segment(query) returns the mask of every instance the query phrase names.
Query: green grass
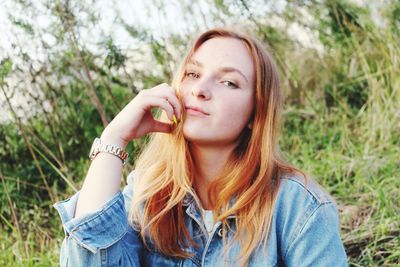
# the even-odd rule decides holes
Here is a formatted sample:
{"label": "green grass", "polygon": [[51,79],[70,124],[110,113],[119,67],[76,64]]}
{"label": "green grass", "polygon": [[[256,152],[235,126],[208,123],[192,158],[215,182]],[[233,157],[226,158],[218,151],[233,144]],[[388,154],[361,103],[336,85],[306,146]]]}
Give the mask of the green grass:
{"label": "green grass", "polygon": [[[289,138],[284,143],[289,158],[314,176],[334,197],[337,201],[340,213],[343,240],[352,266],[393,266],[400,264],[400,230],[400,181],[399,177],[400,169],[400,146],[387,146],[370,147],[367,154],[365,150],[367,144],[350,133],[345,118],[338,124],[336,112],[324,117],[324,121],[308,117],[304,121],[293,119],[286,123],[293,129],[289,134]],[[296,117],[300,113],[294,110],[287,116]]]}

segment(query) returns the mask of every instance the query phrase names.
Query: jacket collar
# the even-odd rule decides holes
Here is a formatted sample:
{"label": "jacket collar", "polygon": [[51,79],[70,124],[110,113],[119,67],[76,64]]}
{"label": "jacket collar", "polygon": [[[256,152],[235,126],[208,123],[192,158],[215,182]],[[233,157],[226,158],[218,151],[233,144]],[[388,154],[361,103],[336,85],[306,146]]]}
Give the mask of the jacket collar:
{"label": "jacket collar", "polygon": [[[187,207],[187,211],[191,213],[195,210],[198,209],[200,212],[200,208],[196,201],[195,197],[192,194],[188,193],[187,193],[184,198],[182,204]],[[237,196],[233,196],[230,201],[229,204],[230,208],[235,203],[236,197]],[[228,219],[232,218],[236,218],[236,215],[234,214],[227,217]]]}
{"label": "jacket collar", "polygon": [[193,201],[195,201],[194,197],[191,195],[193,194],[187,193],[184,198],[182,203],[184,207],[185,206],[189,206]]}

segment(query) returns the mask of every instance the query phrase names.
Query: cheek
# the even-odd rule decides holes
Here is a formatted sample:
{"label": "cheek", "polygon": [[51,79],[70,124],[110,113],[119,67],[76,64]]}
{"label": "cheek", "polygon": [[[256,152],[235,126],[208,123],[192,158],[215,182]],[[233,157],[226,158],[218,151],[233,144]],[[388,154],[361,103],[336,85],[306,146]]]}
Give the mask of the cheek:
{"label": "cheek", "polygon": [[190,86],[189,82],[185,81],[182,81],[179,87],[179,91],[182,97],[183,96],[190,94],[191,90],[190,91],[191,86]]}
{"label": "cheek", "polygon": [[252,113],[253,108],[253,104],[250,100],[243,102],[243,100],[237,101],[228,101],[228,99],[222,107],[219,114],[221,114],[220,119],[221,124],[227,127],[231,127],[232,129],[237,128],[243,128],[248,122]]}

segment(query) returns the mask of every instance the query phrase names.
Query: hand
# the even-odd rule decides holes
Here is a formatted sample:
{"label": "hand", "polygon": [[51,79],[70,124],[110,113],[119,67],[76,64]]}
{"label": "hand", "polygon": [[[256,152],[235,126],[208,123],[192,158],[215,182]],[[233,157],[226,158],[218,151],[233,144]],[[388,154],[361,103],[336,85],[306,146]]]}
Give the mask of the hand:
{"label": "hand", "polygon": [[[174,125],[173,126],[174,114],[178,120],[180,119],[182,110],[181,105],[177,97],[174,89],[167,84],[163,83],[152,88],[140,91],[135,98],[130,101],[117,115],[104,130],[101,137],[102,140],[118,145],[124,148],[128,142],[136,138],[139,138],[151,132],[162,132],[167,133],[172,132]],[[160,108],[166,112],[168,117],[171,121],[171,123],[165,123],[154,119],[151,110],[153,108]]]}

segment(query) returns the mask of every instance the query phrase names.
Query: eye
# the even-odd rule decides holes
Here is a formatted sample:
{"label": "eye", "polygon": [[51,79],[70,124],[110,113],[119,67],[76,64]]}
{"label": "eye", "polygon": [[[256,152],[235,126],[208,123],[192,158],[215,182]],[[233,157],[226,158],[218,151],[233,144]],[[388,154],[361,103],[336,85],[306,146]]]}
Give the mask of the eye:
{"label": "eye", "polygon": [[239,86],[233,82],[228,80],[226,81],[221,82],[229,87],[234,89],[239,88]]}
{"label": "eye", "polygon": [[198,73],[190,71],[187,71],[185,74],[185,76],[192,78],[199,78],[200,75]]}

